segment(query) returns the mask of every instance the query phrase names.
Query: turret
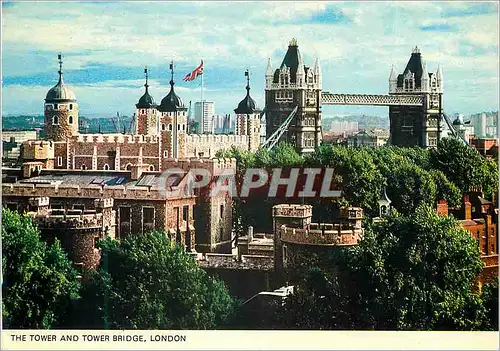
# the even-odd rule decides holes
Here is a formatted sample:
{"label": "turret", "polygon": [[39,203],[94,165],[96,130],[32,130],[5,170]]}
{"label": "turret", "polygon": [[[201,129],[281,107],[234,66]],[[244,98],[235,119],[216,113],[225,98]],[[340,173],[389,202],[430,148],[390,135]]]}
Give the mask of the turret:
{"label": "turret", "polygon": [[250,97],[249,71],[244,72],[247,79],[247,84],[246,88],[247,92],[245,98],[239,103],[237,108],[233,111],[236,113],[236,122],[235,135],[248,135],[248,151],[256,151],[260,144],[260,110],[257,109],[255,101]]}
{"label": "turret", "polygon": [[397,84],[397,76],[394,69],[394,65],[393,67],[392,65],[389,80],[389,93],[394,93],[396,92]]}
{"label": "turret", "polygon": [[438,89],[442,94],[444,87],[444,83],[442,70],[440,65],[438,65],[437,72],[436,71],[437,80]]}
{"label": "turret", "polygon": [[424,61],[423,66],[423,68],[421,80],[421,90],[424,92],[428,92],[430,91],[429,76],[426,63]]}
{"label": "turret", "polygon": [[174,66],[172,61],[170,64],[171,75],[170,86],[170,92],[162,99],[158,109],[161,115],[160,120],[160,126],[162,142],[165,147],[163,150],[163,158],[171,157],[176,158],[183,157],[185,150],[183,149],[187,132],[187,109],[184,105],[181,98],[174,92]]}
{"label": "turret", "polygon": [[[298,62],[296,76],[296,83],[298,87],[304,86],[305,84],[306,75],[305,74],[304,65],[300,51],[297,50]],[[307,83],[311,83],[309,82],[307,82]]]}
{"label": "turret", "polygon": [[322,73],[319,58],[316,58],[315,64],[313,70],[314,73],[316,77],[317,87],[318,89],[322,89]]}
{"label": "turret", "polygon": [[45,138],[49,140],[60,141],[64,141],[78,134],[78,106],[75,94],[63,81],[62,60],[61,54],[58,55],[59,65],[59,79],[57,84],[52,88],[48,92],[45,99],[45,112],[44,110],[45,119],[44,123],[45,129]]}
{"label": "turret", "polygon": [[268,58],[268,62],[266,72],[266,88],[270,88],[272,84],[273,80],[273,75],[274,75],[272,67],[271,58]]}
{"label": "turret", "polygon": [[144,83],[145,91],[141,97],[136,105],[137,110],[136,115],[137,116],[136,131],[139,134],[157,134],[158,130],[158,119],[156,107],[157,107],[154,98],[150,95],[148,90],[149,86],[148,81],[148,71],[147,66],[144,70],[145,78],[145,85]]}

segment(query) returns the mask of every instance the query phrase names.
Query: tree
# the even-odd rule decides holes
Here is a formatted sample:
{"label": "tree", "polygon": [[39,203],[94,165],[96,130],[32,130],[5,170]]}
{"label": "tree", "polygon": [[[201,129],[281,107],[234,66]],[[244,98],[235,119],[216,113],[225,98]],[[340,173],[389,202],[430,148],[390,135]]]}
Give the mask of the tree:
{"label": "tree", "polygon": [[[476,241],[468,232],[458,226],[458,222],[451,217],[438,216],[430,206],[420,206],[414,213],[407,216],[394,216],[366,231],[364,238],[359,244],[339,257],[334,272],[315,272],[313,285],[310,278],[299,284],[297,295],[288,301],[284,321],[293,321],[296,328],[302,326],[326,329],[430,330],[476,330],[485,328],[487,310],[483,306],[481,298],[471,291],[476,277],[483,267]],[[315,318],[302,321],[300,317],[303,310]]]}
{"label": "tree", "polygon": [[493,282],[485,284],[482,289],[482,293],[481,297],[484,305],[487,311],[488,323],[488,329],[493,330],[499,330],[499,304],[498,300],[499,296],[499,289],[498,291],[499,283],[497,278]]}
{"label": "tree", "polygon": [[436,186],[433,177],[428,172],[408,161],[404,160],[397,164],[387,176],[387,193],[392,202],[392,204],[401,214],[408,214],[413,212],[421,204],[433,205],[436,199]]}
{"label": "tree", "polygon": [[430,159],[431,166],[435,169],[442,171],[450,181],[456,185],[462,193],[469,191],[473,187],[482,187],[485,194],[489,199],[498,189],[498,170],[494,161],[486,158],[469,146],[464,144],[455,138],[444,138],[439,141],[436,149],[431,150]]}
{"label": "tree", "polygon": [[5,328],[47,329],[63,325],[66,312],[78,297],[80,284],[77,278],[77,273],[72,267],[71,263],[57,241],[50,246],[41,240],[39,231],[31,217],[2,208],[2,259],[3,281],[2,291],[3,295],[2,304],[3,324]]}
{"label": "tree", "polygon": [[223,325],[233,311],[233,301],[222,282],[209,276],[180,246],[172,247],[171,243],[166,237],[165,233],[154,232],[147,234],[130,236],[119,242],[108,238],[98,243],[102,251],[102,257],[100,267],[89,279],[81,306],[82,310],[94,303],[96,315],[84,321],[87,325],[79,325],[80,328],[99,328],[108,327],[112,329],[214,329]]}

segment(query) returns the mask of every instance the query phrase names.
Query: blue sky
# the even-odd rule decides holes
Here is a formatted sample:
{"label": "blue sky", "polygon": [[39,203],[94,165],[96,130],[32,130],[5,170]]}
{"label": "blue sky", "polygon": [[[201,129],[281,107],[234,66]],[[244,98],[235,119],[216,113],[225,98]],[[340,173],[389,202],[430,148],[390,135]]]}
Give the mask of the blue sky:
{"label": "blue sky", "polygon": [[[182,77],[196,67],[202,58],[205,63],[205,98],[215,102],[216,113],[231,113],[245,94],[245,68],[251,71],[251,94],[260,106],[264,105],[264,77],[268,56],[275,67],[280,64],[291,38],[297,38],[306,65],[312,65],[319,56],[323,73],[323,89],[332,92],[379,94],[387,93],[391,64],[399,72],[403,71],[414,46],[418,45],[430,71],[435,71],[439,62],[443,70],[445,81],[445,112],[468,114],[485,110],[497,110],[499,101],[498,16],[498,3],[492,2],[306,2],[282,2],[71,2],[7,2],[2,5],[3,18],[2,65],[3,75],[2,98],[4,114],[42,114],[45,94],[57,81],[57,52],[63,52],[65,81],[76,93],[82,116],[115,116],[116,112],[131,115],[143,90],[143,68],[146,64],[150,71],[151,92],[158,102],[168,93],[170,76],[168,68],[171,60],[175,62],[176,90],[186,104],[200,99],[199,81],[182,83]],[[369,115],[387,115],[387,108],[373,107],[336,106],[325,108],[325,115],[363,113]]]}

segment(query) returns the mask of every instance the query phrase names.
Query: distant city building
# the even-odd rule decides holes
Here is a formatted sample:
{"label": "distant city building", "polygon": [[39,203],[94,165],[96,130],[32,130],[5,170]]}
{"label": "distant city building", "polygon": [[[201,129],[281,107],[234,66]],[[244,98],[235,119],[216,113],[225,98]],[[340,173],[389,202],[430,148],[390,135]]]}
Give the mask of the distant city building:
{"label": "distant city building", "polygon": [[2,130],[2,141],[18,143],[21,143],[28,140],[32,140],[37,138],[38,137],[37,132],[36,130],[16,131],[8,131]]}
{"label": "distant city building", "polygon": [[195,120],[199,123],[200,129],[200,134],[214,134],[214,119],[215,111],[214,102],[203,100],[203,115],[201,111],[202,107],[202,102],[195,102],[194,110],[195,116]]}
{"label": "distant city building", "polygon": [[386,145],[388,141],[390,135],[389,131],[380,129],[371,129],[373,130],[362,131],[358,133],[348,137],[348,146],[355,147],[362,146],[373,147],[371,148],[380,147]]}
{"label": "distant city building", "polygon": [[351,135],[357,133],[359,130],[359,126],[358,122],[352,121],[334,121],[336,122],[332,122],[330,128],[330,132],[337,134],[344,135]]}

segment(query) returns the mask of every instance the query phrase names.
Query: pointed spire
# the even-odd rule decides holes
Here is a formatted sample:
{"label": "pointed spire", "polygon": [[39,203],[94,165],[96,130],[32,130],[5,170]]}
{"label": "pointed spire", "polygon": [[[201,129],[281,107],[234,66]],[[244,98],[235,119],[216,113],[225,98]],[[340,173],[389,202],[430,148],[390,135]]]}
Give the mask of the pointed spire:
{"label": "pointed spire", "polygon": [[144,70],[145,76],[145,83],[144,85],[146,89],[146,93],[148,90],[148,86],[149,88],[148,81],[148,70],[146,65]]}
{"label": "pointed spire", "polygon": [[397,79],[397,78],[394,68],[394,64],[393,66],[392,64],[391,69],[389,80],[392,81],[396,81]]}
{"label": "pointed spire", "polygon": [[175,83],[174,82],[174,65],[172,60],[170,64],[171,76],[170,84],[171,86],[171,90],[173,90],[173,87]]}
{"label": "pointed spire", "polygon": [[59,71],[58,70],[59,78],[59,82],[63,83],[61,82],[63,81],[62,74],[63,76],[62,67],[63,62],[62,59],[62,55],[60,52],[58,55]]}
{"label": "pointed spire", "polygon": [[319,58],[316,58],[315,64],[314,67],[314,72],[317,74],[321,74],[321,68]]}
{"label": "pointed spire", "polygon": [[420,79],[425,80],[429,80],[429,77],[427,69],[427,65],[425,61],[424,60],[422,67],[423,65],[422,78]]}
{"label": "pointed spire", "polygon": [[266,72],[266,76],[272,76],[273,74],[272,66],[271,62],[271,58],[268,58],[268,62]]}
{"label": "pointed spire", "polygon": [[245,72],[245,76],[247,80],[247,84],[246,88],[247,92],[247,97],[249,94],[250,89],[249,80],[249,72],[248,68]]}
{"label": "pointed spire", "polygon": [[297,76],[305,76],[304,64],[303,61],[300,51],[297,48],[298,63],[297,72]]}
{"label": "pointed spire", "polygon": [[436,71],[437,80],[443,81],[441,80],[443,80],[443,76],[441,68],[441,67],[438,63],[437,73]]}

